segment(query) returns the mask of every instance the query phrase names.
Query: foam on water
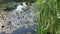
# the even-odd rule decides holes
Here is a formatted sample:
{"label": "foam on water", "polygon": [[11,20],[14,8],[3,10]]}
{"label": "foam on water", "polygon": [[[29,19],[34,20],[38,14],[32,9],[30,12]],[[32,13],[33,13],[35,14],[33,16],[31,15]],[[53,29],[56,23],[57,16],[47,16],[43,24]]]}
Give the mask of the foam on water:
{"label": "foam on water", "polygon": [[14,10],[17,11],[22,11],[23,6],[22,5],[18,5],[16,9]]}

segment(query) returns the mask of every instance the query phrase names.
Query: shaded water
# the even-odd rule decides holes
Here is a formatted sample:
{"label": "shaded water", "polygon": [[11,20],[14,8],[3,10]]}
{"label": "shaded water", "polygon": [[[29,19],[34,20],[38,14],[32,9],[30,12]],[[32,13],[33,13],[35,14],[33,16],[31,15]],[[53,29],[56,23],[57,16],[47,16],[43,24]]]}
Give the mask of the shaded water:
{"label": "shaded water", "polygon": [[[37,31],[33,30],[34,28],[34,26],[28,27],[30,28],[25,28],[25,26],[24,26],[20,28],[18,28],[11,34],[30,34],[28,33],[33,34],[37,34]],[[32,28],[33,28],[33,29],[32,30]]]}

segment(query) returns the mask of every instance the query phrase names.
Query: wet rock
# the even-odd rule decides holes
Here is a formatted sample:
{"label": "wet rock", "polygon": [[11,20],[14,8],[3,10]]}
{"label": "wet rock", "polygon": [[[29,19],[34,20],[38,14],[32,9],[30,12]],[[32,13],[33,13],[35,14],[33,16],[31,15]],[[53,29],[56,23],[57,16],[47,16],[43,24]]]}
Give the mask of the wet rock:
{"label": "wet rock", "polygon": [[12,7],[8,7],[2,10],[6,11],[10,11],[14,8]]}

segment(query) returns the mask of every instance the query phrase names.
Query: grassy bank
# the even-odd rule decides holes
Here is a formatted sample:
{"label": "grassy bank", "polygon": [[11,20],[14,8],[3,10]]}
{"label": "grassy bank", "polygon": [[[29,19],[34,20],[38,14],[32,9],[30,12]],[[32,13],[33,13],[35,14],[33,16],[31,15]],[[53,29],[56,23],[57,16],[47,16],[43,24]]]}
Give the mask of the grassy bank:
{"label": "grassy bank", "polygon": [[[40,13],[39,14],[40,16],[38,18],[40,18],[37,23],[38,23],[38,34],[58,34],[56,33],[58,28],[57,27],[58,27],[58,22],[57,22],[57,12],[58,12],[58,9],[57,9],[57,0],[37,0],[37,2],[36,2],[39,7],[39,9],[38,10]],[[37,13],[38,14],[38,13]],[[38,16],[38,15],[37,16]]]}

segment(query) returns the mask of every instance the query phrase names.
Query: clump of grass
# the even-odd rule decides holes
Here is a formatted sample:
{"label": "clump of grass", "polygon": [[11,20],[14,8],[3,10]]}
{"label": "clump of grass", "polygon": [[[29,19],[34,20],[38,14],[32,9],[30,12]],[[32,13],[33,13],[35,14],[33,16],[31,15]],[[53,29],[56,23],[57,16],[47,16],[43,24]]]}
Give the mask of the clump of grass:
{"label": "clump of grass", "polygon": [[[36,2],[39,7],[38,9],[38,12],[39,12],[39,17],[38,18],[40,18],[37,23],[38,23],[38,34],[47,34],[47,33],[50,33],[50,34],[56,34],[56,30],[57,30],[57,12],[58,10],[57,10],[57,0],[37,0],[37,2]],[[37,13],[38,14],[38,13]],[[38,15],[37,15],[38,16]]]}

